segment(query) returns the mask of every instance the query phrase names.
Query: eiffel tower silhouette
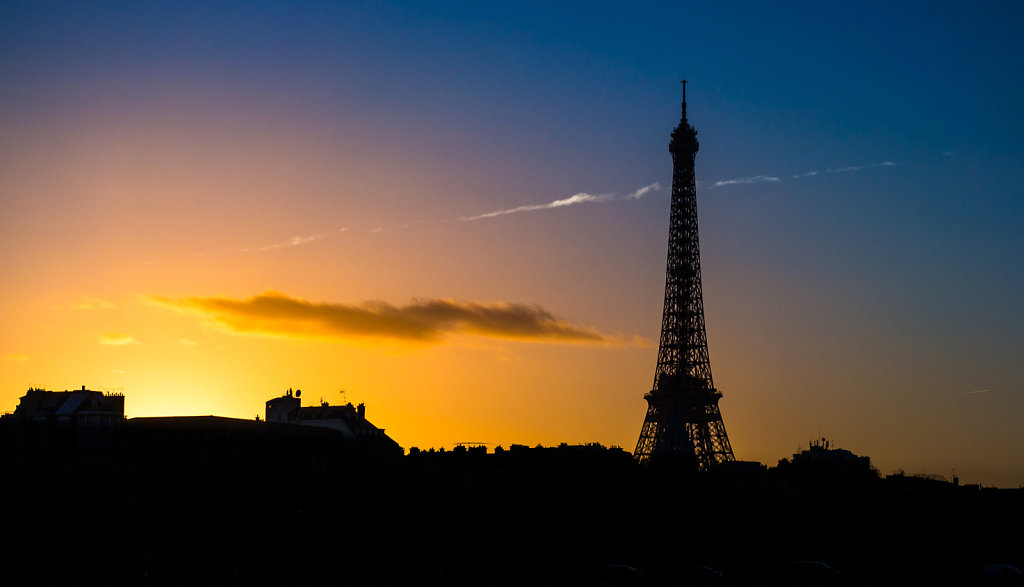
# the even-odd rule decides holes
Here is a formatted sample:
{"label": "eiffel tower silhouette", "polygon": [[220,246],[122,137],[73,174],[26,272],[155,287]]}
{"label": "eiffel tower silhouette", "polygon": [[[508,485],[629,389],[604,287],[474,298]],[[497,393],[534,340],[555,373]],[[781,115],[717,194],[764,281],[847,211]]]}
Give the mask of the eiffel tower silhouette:
{"label": "eiffel tower silhouette", "polygon": [[669,455],[692,463],[696,469],[707,470],[722,462],[735,460],[718,405],[722,394],[714,387],[708,355],[702,294],[694,165],[698,149],[697,132],[687,119],[684,79],[681,122],[672,132],[669,148],[673,161],[673,175],[664,308],[658,358],[652,390],[644,396],[649,408],[633,455],[641,463],[659,459]]}

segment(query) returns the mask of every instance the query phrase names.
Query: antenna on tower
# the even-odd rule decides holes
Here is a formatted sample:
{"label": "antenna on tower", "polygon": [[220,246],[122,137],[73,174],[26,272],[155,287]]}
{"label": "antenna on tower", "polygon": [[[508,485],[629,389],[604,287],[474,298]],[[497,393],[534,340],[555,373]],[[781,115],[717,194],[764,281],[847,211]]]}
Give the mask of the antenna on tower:
{"label": "antenna on tower", "polygon": [[685,80],[680,80],[683,87],[682,112],[682,116],[685,121],[686,117],[686,86],[687,80],[683,79]]}

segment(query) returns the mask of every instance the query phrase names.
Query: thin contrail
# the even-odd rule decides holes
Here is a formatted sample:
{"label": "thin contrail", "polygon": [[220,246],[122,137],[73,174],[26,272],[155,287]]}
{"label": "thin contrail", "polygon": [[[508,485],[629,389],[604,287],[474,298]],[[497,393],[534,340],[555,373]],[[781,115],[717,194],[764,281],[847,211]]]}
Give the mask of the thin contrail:
{"label": "thin contrail", "polygon": [[[875,168],[892,167],[897,165],[891,161],[885,161],[880,163],[848,166],[837,168],[828,168],[824,170],[814,170],[798,174],[794,174],[790,176],[791,180],[817,176],[827,174],[839,174]],[[783,181],[780,177],[776,176],[760,175],[750,177],[714,181],[707,189],[713,189],[734,185],[746,185],[762,183],[774,183]]]}
{"label": "thin contrail", "polygon": [[614,194],[592,194],[585,192],[580,192],[568,197],[541,204],[525,205],[513,208],[497,210],[472,216],[462,217],[458,220],[467,221],[472,221],[525,212],[567,207],[585,203],[599,203],[617,200],[637,200],[647,194],[661,189],[660,183],[653,183],[622,196],[618,196]]}
{"label": "thin contrail", "polygon": [[753,177],[734,179],[715,181],[708,189],[713,189],[730,185],[743,185],[768,182],[779,182],[781,181],[779,177],[759,175]]}
{"label": "thin contrail", "polygon": [[347,228],[343,227],[342,228],[330,231],[322,232],[304,236],[300,235],[294,236],[287,240],[272,244],[258,247],[250,247],[237,249],[244,252],[257,252],[301,246],[315,241],[323,239],[331,235],[347,231]]}

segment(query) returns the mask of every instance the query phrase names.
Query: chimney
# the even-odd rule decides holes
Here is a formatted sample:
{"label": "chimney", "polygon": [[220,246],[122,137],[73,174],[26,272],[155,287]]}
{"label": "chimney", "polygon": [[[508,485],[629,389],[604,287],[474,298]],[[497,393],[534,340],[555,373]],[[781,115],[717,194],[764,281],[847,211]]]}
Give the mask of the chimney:
{"label": "chimney", "polygon": [[360,403],[357,407],[357,413],[360,418],[365,420],[365,405],[364,403]]}

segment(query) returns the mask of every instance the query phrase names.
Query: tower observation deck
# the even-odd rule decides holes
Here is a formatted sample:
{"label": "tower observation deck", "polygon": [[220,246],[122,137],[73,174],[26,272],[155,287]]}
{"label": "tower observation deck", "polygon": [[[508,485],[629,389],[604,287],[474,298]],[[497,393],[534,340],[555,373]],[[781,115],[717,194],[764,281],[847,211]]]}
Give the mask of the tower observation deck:
{"label": "tower observation deck", "polygon": [[685,86],[683,81],[682,117],[678,126],[673,130],[669,147],[673,162],[673,173],[664,308],[657,363],[652,390],[644,396],[649,407],[633,456],[642,463],[669,456],[692,464],[695,469],[707,470],[722,462],[735,460],[718,406],[722,394],[714,387],[708,354],[702,293],[694,165],[698,148],[697,133],[687,120]]}

